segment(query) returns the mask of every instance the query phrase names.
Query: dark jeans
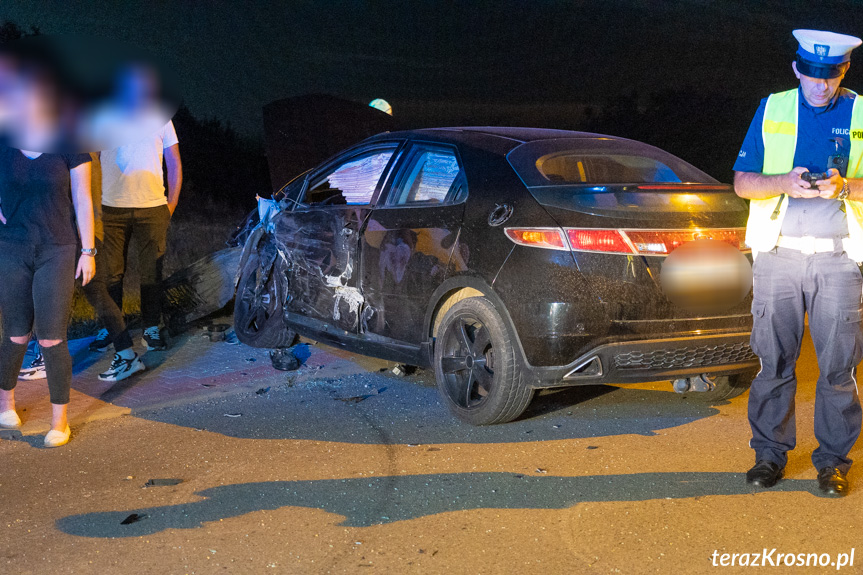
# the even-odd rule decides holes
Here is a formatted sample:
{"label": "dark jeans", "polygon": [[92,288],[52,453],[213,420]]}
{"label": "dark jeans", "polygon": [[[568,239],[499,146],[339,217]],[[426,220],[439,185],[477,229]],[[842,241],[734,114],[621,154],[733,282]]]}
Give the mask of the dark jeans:
{"label": "dark jeans", "polygon": [[161,323],[161,290],[163,261],[166,249],[168,227],[170,222],[170,211],[166,205],[149,208],[117,208],[102,205],[102,218],[104,230],[104,247],[107,277],[106,278],[107,290],[119,309],[122,310],[123,288],[123,281],[126,269],[129,245],[133,238],[137,249],[140,278],[141,308],[143,326],[147,328]]}
{"label": "dark jeans", "polygon": [[797,382],[795,370],[804,332],[804,313],[808,313],[810,334],[815,348],[820,373],[816,385],[814,432],[819,445],[812,455],[812,462],[817,469],[831,465],[847,472],[852,462],[848,455],[861,432],[861,407],[856,384],[856,367],[863,357],[863,332],[861,328],[861,294],[863,279],[856,263],[840,252],[809,255],[785,248],[776,248],[769,252],[760,253],[754,265],[753,320],[751,347],[761,360],[761,369],[753,382],[749,393],[748,414],[753,435],[750,445],[755,451],[757,460],[767,459],[784,467],[788,452],[796,446],[795,401]]}
{"label": "dark jeans", "polygon": [[74,288],[74,278],[77,261],[77,245],[37,245],[0,242],[0,274],[3,284],[0,294],[0,317],[2,321],[3,338],[0,358],[5,364],[0,366],[0,389],[14,390],[26,345],[12,344],[10,338],[28,336],[34,329],[41,340],[61,340],[56,352],[45,353],[46,369],[51,402],[57,404],[68,404],[71,381],[71,357],[65,344]]}
{"label": "dark jeans", "polygon": [[105,256],[103,242],[96,240],[97,253],[96,258],[96,275],[82,288],[87,300],[95,310],[98,318],[102,321],[110,336],[116,352],[131,348],[133,343],[127,330],[122,311],[108,293],[106,280],[107,276],[107,260]]}

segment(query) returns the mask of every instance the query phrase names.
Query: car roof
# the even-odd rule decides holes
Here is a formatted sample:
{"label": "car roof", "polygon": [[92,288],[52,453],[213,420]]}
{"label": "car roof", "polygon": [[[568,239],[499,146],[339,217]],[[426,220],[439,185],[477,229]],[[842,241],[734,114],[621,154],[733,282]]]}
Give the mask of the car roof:
{"label": "car roof", "polygon": [[444,138],[448,137],[460,140],[466,136],[475,135],[493,136],[519,143],[525,143],[540,140],[556,139],[605,138],[617,140],[621,138],[595,133],[553,129],[514,127],[492,127],[468,126],[466,127],[451,127],[429,128],[410,130],[381,134],[375,137],[413,137],[425,135]]}

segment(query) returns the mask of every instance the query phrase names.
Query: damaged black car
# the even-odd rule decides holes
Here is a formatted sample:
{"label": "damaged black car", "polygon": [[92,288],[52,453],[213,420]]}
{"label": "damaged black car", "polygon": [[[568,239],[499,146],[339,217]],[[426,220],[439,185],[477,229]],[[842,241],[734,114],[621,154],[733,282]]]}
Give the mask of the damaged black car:
{"label": "damaged black car", "polygon": [[525,128],[445,128],[383,133],[361,142],[284,186],[272,199],[262,199],[245,236],[235,300],[235,331],[242,342],[259,348],[287,348],[298,335],[370,356],[433,369],[442,399],[456,416],[477,426],[511,421],[523,413],[537,390],[565,386],[671,381],[676,391],[713,401],[734,397],[748,388],[759,362],[749,347],[751,320],[748,295],[729,308],[708,313],[674,303],[661,282],[662,265],[677,247],[705,237],[734,246],[736,254],[748,253],[743,242],[747,208],[732,190],[679,158],[644,143],[597,134]]}

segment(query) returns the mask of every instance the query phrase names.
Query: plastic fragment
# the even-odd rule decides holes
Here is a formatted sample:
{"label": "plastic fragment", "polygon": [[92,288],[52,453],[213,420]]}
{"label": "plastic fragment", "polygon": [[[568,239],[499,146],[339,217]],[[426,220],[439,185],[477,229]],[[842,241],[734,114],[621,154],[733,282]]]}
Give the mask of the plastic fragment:
{"label": "plastic fragment", "polygon": [[297,369],[301,366],[301,361],[296,356],[291,348],[280,348],[271,350],[269,353],[272,365],[276,369],[283,371],[292,371]]}
{"label": "plastic fragment", "polygon": [[183,482],[183,480],[178,478],[151,478],[145,483],[143,487],[166,486],[172,486],[177,485]]}

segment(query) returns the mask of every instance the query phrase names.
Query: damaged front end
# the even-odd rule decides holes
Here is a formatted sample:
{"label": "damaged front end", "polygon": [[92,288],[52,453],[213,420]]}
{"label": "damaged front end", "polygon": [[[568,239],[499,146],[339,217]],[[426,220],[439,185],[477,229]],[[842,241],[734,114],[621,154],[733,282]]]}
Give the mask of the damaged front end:
{"label": "damaged front end", "polygon": [[258,197],[258,210],[247,218],[246,225],[235,237],[246,236],[235,279],[236,291],[234,310],[234,326],[238,339],[247,345],[264,348],[277,348],[289,346],[297,335],[284,325],[284,311],[288,296],[288,276],[290,272],[290,262],[285,252],[278,247],[273,235],[273,220],[282,212],[277,201]]}

